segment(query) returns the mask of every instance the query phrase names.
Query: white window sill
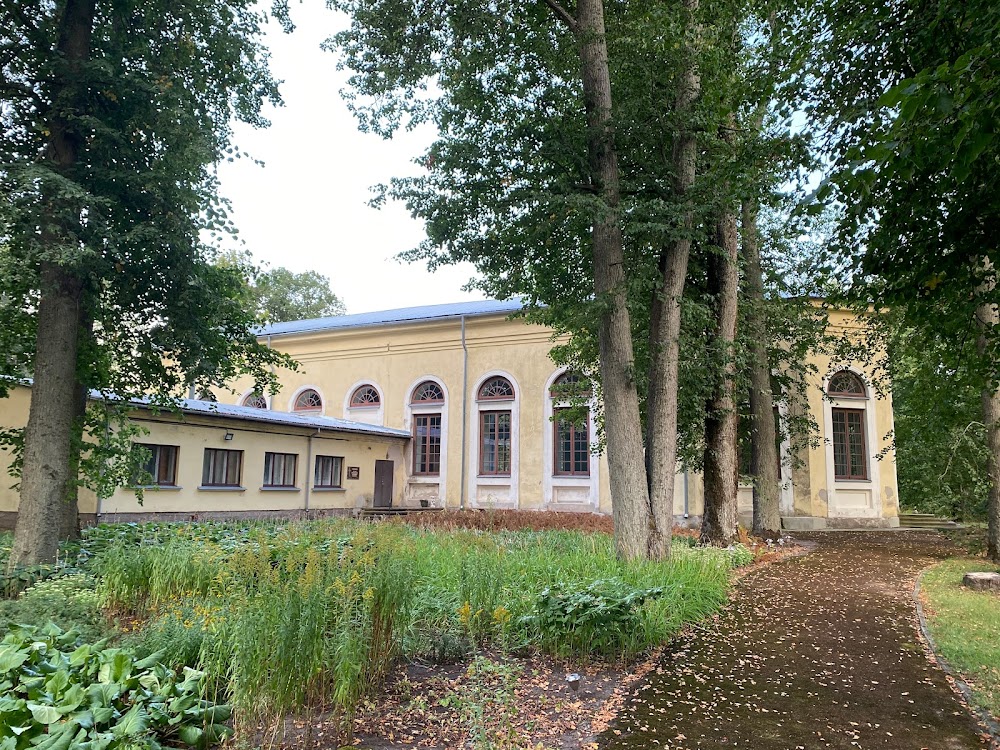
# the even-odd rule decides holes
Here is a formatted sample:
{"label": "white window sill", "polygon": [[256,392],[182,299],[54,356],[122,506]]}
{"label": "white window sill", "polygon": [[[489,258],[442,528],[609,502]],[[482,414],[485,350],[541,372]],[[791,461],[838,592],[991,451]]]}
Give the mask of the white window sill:
{"label": "white window sill", "polygon": [[873,480],[869,479],[835,479],[835,484],[855,484],[853,485],[862,484],[871,484]]}
{"label": "white window sill", "polygon": [[183,487],[175,485],[133,485],[124,489],[151,491],[179,491],[183,489]]}
{"label": "white window sill", "polygon": [[300,491],[300,488],[292,486],[262,486],[259,491],[268,492],[287,492],[296,493]]}
{"label": "white window sill", "polygon": [[327,486],[318,487],[314,486],[312,489],[313,492],[346,492],[346,488],[342,487],[325,487]]}
{"label": "white window sill", "polygon": [[240,486],[208,486],[202,485],[197,488],[199,491],[214,492],[245,492],[247,488]]}

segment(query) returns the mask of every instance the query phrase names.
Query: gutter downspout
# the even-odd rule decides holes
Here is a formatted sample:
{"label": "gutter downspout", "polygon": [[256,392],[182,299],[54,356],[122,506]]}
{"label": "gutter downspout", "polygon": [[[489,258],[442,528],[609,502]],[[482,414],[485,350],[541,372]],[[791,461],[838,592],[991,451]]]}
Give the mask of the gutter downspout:
{"label": "gutter downspout", "polygon": [[[462,433],[461,466],[460,507],[463,511],[466,507],[467,486],[467,432],[468,410],[468,352],[466,338],[466,318],[463,314],[460,319],[461,325],[461,344],[463,352],[463,377],[462,400]],[[447,499],[444,504],[447,505]]]}
{"label": "gutter downspout", "polygon": [[317,428],[316,433],[307,436],[307,460],[305,476],[304,505],[304,512],[308,514],[310,507],[310,492],[312,484],[312,478],[310,475],[312,471],[313,438],[317,436],[322,432],[322,428]]}
{"label": "gutter downspout", "polygon": [[684,517],[685,519],[689,518],[689,471],[685,468],[684,475],[683,489],[684,507]]}

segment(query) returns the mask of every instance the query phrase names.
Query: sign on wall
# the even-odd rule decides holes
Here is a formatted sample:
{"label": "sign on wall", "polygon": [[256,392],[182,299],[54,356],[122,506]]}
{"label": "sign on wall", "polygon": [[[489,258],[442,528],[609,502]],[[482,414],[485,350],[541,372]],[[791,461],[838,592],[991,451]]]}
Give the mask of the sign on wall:
{"label": "sign on wall", "polygon": [[347,469],[347,478],[353,480],[358,480],[360,477],[360,467],[354,466],[349,466]]}

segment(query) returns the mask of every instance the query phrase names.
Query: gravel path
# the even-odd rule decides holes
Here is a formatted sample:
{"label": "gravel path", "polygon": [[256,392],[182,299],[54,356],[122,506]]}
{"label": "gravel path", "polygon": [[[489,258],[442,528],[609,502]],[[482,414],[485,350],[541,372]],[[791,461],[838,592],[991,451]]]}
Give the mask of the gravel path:
{"label": "gravel path", "polygon": [[812,750],[816,748],[891,748],[895,750],[961,750],[987,747],[972,718],[951,690],[942,672],[929,662],[918,639],[911,591],[916,572],[954,551],[940,535],[926,532],[838,532],[796,535],[796,540],[817,545],[811,554],[770,565],[743,578],[737,585],[732,603],[702,631],[680,641],[659,667],[640,687],[600,743],[602,750],[649,748],[750,748],[754,750]]}

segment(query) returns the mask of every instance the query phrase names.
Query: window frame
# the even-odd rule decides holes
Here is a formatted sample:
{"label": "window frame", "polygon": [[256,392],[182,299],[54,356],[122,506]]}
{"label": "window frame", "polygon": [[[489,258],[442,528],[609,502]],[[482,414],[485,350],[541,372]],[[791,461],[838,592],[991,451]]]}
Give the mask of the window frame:
{"label": "window frame", "polygon": [[[843,399],[864,400],[868,398],[868,387],[863,378],[857,373],[852,370],[846,369],[840,369],[830,375],[827,380],[827,384],[826,393],[828,397],[835,399]],[[855,380],[861,389],[861,393],[855,393],[831,389],[835,379],[845,375]]]}
{"label": "window frame", "polygon": [[[364,383],[354,388],[348,401],[348,409],[370,409],[375,410],[381,408],[382,404],[382,399],[381,394],[378,389],[371,383]],[[360,403],[356,401],[357,395],[364,390],[368,390],[375,395],[377,400],[373,402]]]}
{"label": "window frame", "polygon": [[[501,402],[512,401],[516,400],[516,392],[512,383],[507,377],[501,375],[497,375],[486,378],[478,388],[476,397],[478,402],[493,402],[497,401]],[[498,394],[484,395],[483,392],[486,388],[498,382],[501,382],[506,385],[507,393]]]}
{"label": "window frame", "polygon": [[[324,402],[322,397],[315,388],[305,388],[295,396],[292,406],[293,413],[321,413],[324,409]],[[300,405],[300,402],[306,397],[314,394],[320,404],[314,406],[310,405]]]}
{"label": "window frame", "polygon": [[[413,472],[414,476],[440,476],[441,472],[442,454],[443,447],[442,442],[443,416],[442,412],[413,413],[413,448],[412,452]],[[434,437],[431,433],[431,422],[435,417],[437,421],[437,455],[436,462],[437,466],[435,470],[421,470],[421,465],[419,461],[421,446],[427,456],[432,455],[431,448]],[[419,434],[421,420],[426,422],[424,427],[428,430],[422,438]],[[426,460],[425,465],[430,466],[431,460]]]}
{"label": "window frame", "polygon": [[[152,460],[157,469],[156,474],[148,472],[152,477],[152,482],[148,484],[141,484],[138,482],[133,482],[133,486],[140,487],[177,487],[177,472],[179,464],[179,445],[143,443],[136,443],[136,445],[150,451]],[[173,463],[170,481],[164,481],[158,478],[161,467],[163,449],[171,449],[173,456]],[[146,465],[144,464],[141,470],[146,472]]]}
{"label": "window frame", "polygon": [[[322,454],[317,454],[315,458],[312,481],[313,481],[313,489],[320,490],[324,490],[343,489],[343,479],[344,457]],[[327,484],[321,484],[316,480],[319,478],[321,461],[328,460],[337,463],[333,464],[337,467],[337,475],[335,483]]]}
{"label": "window frame", "polygon": [[[243,489],[242,484],[242,474],[244,462],[244,451],[236,449],[222,449],[205,447],[203,457],[202,482],[200,486],[207,488],[226,488]],[[209,465],[209,454],[226,454],[226,461],[227,459],[225,474],[227,480],[230,473],[228,463],[230,457],[235,455],[238,459],[236,475],[236,483],[217,483],[206,481]]]}
{"label": "window frame", "polygon": [[[510,409],[500,410],[480,410],[479,415],[479,458],[478,475],[482,477],[510,477],[512,473],[513,457],[513,415]],[[500,425],[500,419],[505,414],[507,418],[507,464],[506,469],[495,468],[491,471],[485,470],[485,460],[489,452],[493,462],[494,467],[498,467],[500,462],[500,443],[497,437]],[[485,420],[487,416],[496,417],[495,428],[493,435],[493,444],[491,452],[486,450],[485,442],[487,435]]]}
{"label": "window frame", "polygon": [[[561,407],[553,405],[553,476],[562,477],[590,477],[592,472],[592,455],[590,451],[590,411],[588,407],[587,415],[583,421],[583,428],[586,432],[586,454],[587,468],[585,472],[576,470],[575,442],[579,428],[578,423],[560,419],[559,413],[570,410],[570,407]],[[570,471],[560,470],[560,423],[566,423],[569,428],[568,439],[570,447]]]}
{"label": "window frame", "polygon": [[[835,481],[870,481],[871,474],[868,455],[867,416],[865,408],[856,408],[833,406],[831,410],[831,423],[830,432],[833,451],[833,472]],[[856,415],[860,426],[859,434],[861,440],[860,453],[862,465],[862,474],[854,474],[854,466],[851,457],[851,451],[849,423],[849,415]],[[837,460],[838,448],[845,452],[847,474],[838,474],[838,464]],[[842,434],[842,439],[838,439],[837,428],[837,417],[840,413],[844,415],[844,430]]]}
{"label": "window frame", "polygon": [[[262,487],[266,489],[293,489],[297,487],[298,454],[273,451],[266,451],[264,458],[264,472],[262,480]],[[281,457],[283,463],[286,463],[288,458],[291,457],[291,483],[282,482],[280,483],[269,482],[268,479],[274,479],[274,463],[276,457]],[[287,478],[288,470],[287,465],[281,468],[282,480]],[[271,476],[269,478],[269,468]]]}
{"label": "window frame", "polygon": [[[245,395],[240,402],[240,406],[259,409],[267,410],[269,406],[267,397],[259,392],[254,391]],[[249,402],[259,399],[263,402],[263,406],[255,405]]]}
{"label": "window frame", "polygon": [[[444,389],[440,384],[433,380],[424,380],[417,384],[413,389],[411,393],[410,402],[411,407],[417,407],[443,404],[445,401],[445,396]],[[417,396],[430,386],[434,387],[441,396],[433,399],[419,399]]]}

